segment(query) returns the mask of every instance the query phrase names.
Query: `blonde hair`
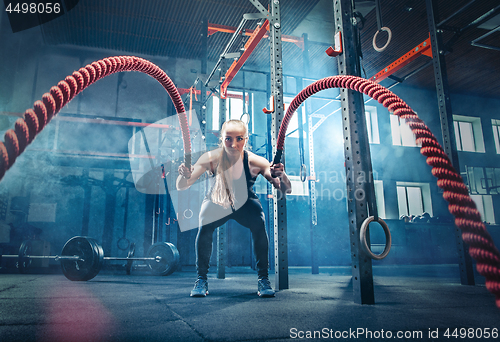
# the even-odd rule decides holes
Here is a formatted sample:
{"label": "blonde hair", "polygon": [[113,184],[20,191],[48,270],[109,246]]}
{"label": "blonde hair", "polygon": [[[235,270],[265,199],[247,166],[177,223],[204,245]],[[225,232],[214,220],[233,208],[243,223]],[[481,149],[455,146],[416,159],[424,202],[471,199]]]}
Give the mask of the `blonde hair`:
{"label": "blonde hair", "polygon": [[235,124],[241,127],[244,132],[244,137],[248,138],[248,130],[246,125],[242,120],[232,119],[227,121],[223,124],[220,132],[219,147],[222,147],[221,157],[218,161],[215,172],[215,183],[211,193],[211,201],[216,204],[220,205],[225,208],[233,207],[235,198],[234,190],[232,186],[232,174],[224,172],[232,166],[231,162],[224,148],[224,135],[228,124]]}

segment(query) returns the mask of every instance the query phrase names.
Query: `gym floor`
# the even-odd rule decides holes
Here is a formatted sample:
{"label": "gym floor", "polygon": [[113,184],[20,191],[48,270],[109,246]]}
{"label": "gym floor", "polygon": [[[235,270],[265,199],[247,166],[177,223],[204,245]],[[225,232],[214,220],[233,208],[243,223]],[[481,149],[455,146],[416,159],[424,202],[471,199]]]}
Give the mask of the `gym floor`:
{"label": "gym floor", "polygon": [[7,341],[220,341],[265,341],[308,340],[316,334],[316,340],[344,340],[383,341],[387,340],[414,341],[446,340],[479,341],[500,339],[500,310],[495,305],[494,297],[487,291],[484,285],[466,286],[460,284],[457,265],[409,266],[374,267],[375,305],[354,304],[350,268],[321,268],[319,275],[312,275],[309,268],[290,268],[289,273],[289,289],[277,292],[275,298],[260,298],[256,295],[257,285],[255,272],[248,268],[227,268],[226,279],[216,279],[213,273],[209,276],[209,295],[205,298],[190,298],[189,294],[195,279],[194,270],[184,270],[165,277],[140,274],[124,275],[103,271],[89,282],[71,282],[61,274],[0,274],[0,341]]}

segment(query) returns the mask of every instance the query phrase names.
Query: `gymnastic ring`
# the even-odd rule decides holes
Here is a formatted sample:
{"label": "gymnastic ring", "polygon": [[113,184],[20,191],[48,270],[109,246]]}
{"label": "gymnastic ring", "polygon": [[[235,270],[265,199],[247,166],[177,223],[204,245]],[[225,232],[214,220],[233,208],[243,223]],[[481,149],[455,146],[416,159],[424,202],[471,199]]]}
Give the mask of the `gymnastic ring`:
{"label": "gymnastic ring", "polygon": [[[376,32],[373,38],[372,43],[373,47],[377,52],[381,52],[385,50],[389,44],[392,38],[392,31],[387,27],[382,27]],[[380,31],[386,31],[388,34],[388,38],[386,43],[383,47],[379,48],[376,44],[376,39]]]}
{"label": "gymnastic ring", "polygon": [[300,170],[300,178],[301,182],[305,182],[307,174],[307,166],[304,164],[302,164]]}
{"label": "gymnastic ring", "polygon": [[[188,209],[184,210],[183,214],[184,218],[189,219],[193,217],[193,211],[191,209]],[[190,213],[189,217],[188,215],[187,217],[186,212]]]}
{"label": "gymnastic ring", "polygon": [[365,252],[367,254],[373,259],[378,260],[385,258],[388,254],[390,250],[391,246],[391,236],[390,231],[385,221],[380,218],[376,221],[381,225],[384,230],[386,241],[385,247],[382,253],[377,255],[372,252],[367,244],[366,233],[368,227],[370,222],[375,221],[374,216],[370,216],[362,223],[360,231],[360,237],[361,247]]}
{"label": "gymnastic ring", "polygon": [[130,240],[129,240],[125,237],[121,237],[117,242],[117,248],[121,250],[127,250],[130,246]]}
{"label": "gymnastic ring", "polygon": [[240,117],[240,121],[241,121],[247,125],[248,125],[250,121],[250,117],[249,113],[243,113]]}

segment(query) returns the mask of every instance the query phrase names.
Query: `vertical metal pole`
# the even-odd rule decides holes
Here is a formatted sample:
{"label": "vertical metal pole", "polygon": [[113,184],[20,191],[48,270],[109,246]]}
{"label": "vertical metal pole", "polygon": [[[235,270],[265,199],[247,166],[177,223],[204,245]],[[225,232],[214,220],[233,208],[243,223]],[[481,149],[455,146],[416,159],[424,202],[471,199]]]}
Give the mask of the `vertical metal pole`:
{"label": "vertical metal pole", "polygon": [[82,176],[85,177],[83,186],[84,192],[83,216],[82,219],[82,236],[88,236],[89,232],[90,211],[91,203],[92,186],[89,183],[89,168],[84,168]]}
{"label": "vertical metal pole", "polygon": [[[270,26],[270,38],[271,90],[274,101],[274,110],[272,124],[272,134],[273,156],[276,152],[276,142],[279,130],[284,114],[283,89],[282,60],[281,25],[280,14],[280,5],[279,0],[270,0],[271,11]],[[273,189],[274,195],[274,235],[276,290],[289,289],[288,268],[287,225],[286,196]],[[283,153],[282,162],[285,165],[285,157]]]}
{"label": "vertical metal pole", "polygon": [[[270,242],[270,247],[272,247],[269,252],[270,268],[273,271],[275,271],[275,262],[274,233],[275,229],[274,222],[274,210],[273,189],[272,185],[266,181],[267,187],[268,215],[266,225],[268,228],[268,236],[273,237],[273,238]],[[269,161],[273,159],[273,145],[272,143],[273,139],[272,124],[273,120],[272,115],[266,115],[267,130],[267,134],[266,157]],[[271,83],[270,74],[266,76],[266,82],[267,84],[266,89],[266,93],[268,99],[271,95]]]}
{"label": "vertical metal pole", "polygon": [[[218,227],[217,232],[217,279],[225,279],[226,250],[226,246],[227,236],[226,230],[227,224],[222,225],[224,226]],[[226,106],[227,104],[225,99],[219,98],[219,128],[221,128],[223,123],[226,121]],[[226,72],[226,61],[227,60],[223,59],[220,65],[220,74],[222,78]],[[221,94],[220,90],[218,94]]]}
{"label": "vertical metal pole", "polygon": [[[443,147],[457,172],[460,172],[460,167],[454,131],[451,103],[448,84],[445,54],[442,34],[442,30],[438,29],[436,24],[439,20],[436,2],[432,0],[426,0],[428,22],[432,49],[434,72],[440,119],[443,138]],[[475,285],[472,259],[468,252],[468,246],[464,244],[460,231],[457,227],[455,230],[459,259],[460,276],[462,285]]]}
{"label": "vertical metal pole", "polygon": [[158,204],[157,213],[158,217],[157,226],[157,240],[158,242],[165,241],[164,239],[164,235],[163,233],[166,228],[164,224],[165,221],[166,223],[166,199],[168,195],[168,190],[165,195],[158,195]]}
{"label": "vertical metal pole", "polygon": [[[304,108],[308,124],[306,129],[307,133],[309,164],[309,174],[310,176],[308,180],[310,215],[311,219],[310,226],[311,254],[311,274],[319,274],[318,256],[316,247],[317,235],[317,217],[316,198],[315,179],[314,156],[313,129],[312,131],[312,117],[308,117],[308,104]],[[303,58],[304,75],[306,76],[310,74],[309,51],[309,45],[308,36],[305,32],[302,36],[304,45]],[[297,92],[304,88],[303,80],[300,78],[300,85],[297,83]],[[302,115],[300,112],[299,121],[299,131],[302,132]],[[299,138],[303,136],[303,132]]]}
{"label": "vertical metal pole", "polygon": [[144,234],[143,251],[147,251],[152,244],[153,234],[154,219],[155,201],[155,195],[146,194],[145,199],[145,206],[144,229]]}
{"label": "vertical metal pole", "polygon": [[[374,294],[372,264],[371,260],[360,248],[359,234],[362,223],[368,216],[368,195],[373,189],[373,182],[370,182],[372,170],[370,151],[366,125],[363,97],[361,93],[345,89],[340,89],[343,123],[347,194],[346,196],[348,211],[352,267],[352,273],[354,301],[360,304],[374,304]],[[360,76],[360,63],[357,47],[358,43],[357,39],[358,35],[357,30],[352,21],[353,15],[352,0],[334,0],[334,15],[336,31],[342,31],[344,52],[337,57],[339,74]]]}
{"label": "vertical metal pole", "polygon": [[[250,107],[250,99],[251,93],[248,93],[249,97],[249,104],[247,107],[246,102],[246,95],[245,86],[246,88],[245,75],[246,74],[243,70],[242,75],[242,96],[243,102],[242,100],[243,107],[242,112],[243,114],[247,113],[249,116],[249,120],[247,126],[247,133],[249,137],[250,137],[253,132],[252,129],[252,117]],[[256,270],[256,263],[254,250],[253,245],[253,240],[251,236],[249,238],[250,253],[251,267],[254,270]],[[255,149],[255,146],[251,145],[252,149]],[[229,257],[228,259],[228,264],[229,262]],[[252,141],[251,139],[250,142]],[[228,243],[229,245],[229,240]]]}
{"label": "vertical metal pole", "polygon": [[311,238],[311,270],[312,274],[319,274],[319,266],[317,260],[317,252],[315,244],[317,238],[316,234],[317,224],[316,192],[315,184],[316,184],[315,170],[313,134],[312,123],[313,118],[310,116],[308,116],[308,127],[307,131],[308,135],[309,165],[309,172],[310,176],[308,181],[309,185],[310,210],[311,220],[310,230]]}
{"label": "vertical metal pole", "polygon": [[[208,47],[208,20],[206,17],[202,22],[202,29],[201,33],[202,39],[202,52],[200,60],[201,60],[201,74],[206,75],[207,73]],[[203,137],[206,137],[206,106],[201,106],[199,115],[200,123],[200,127]],[[207,94],[206,90],[205,82],[198,82],[201,84],[200,89],[201,93],[200,100],[201,105],[206,103]]]}
{"label": "vertical metal pole", "polygon": [[[170,198],[169,205],[167,218],[167,222],[169,220],[168,232],[169,234],[169,241],[176,246],[178,246],[178,224],[176,220],[174,222],[175,216],[175,212],[173,208],[172,200]],[[175,184],[176,179],[175,178],[175,174],[171,172],[168,175],[169,180],[170,184]],[[167,223],[166,221],[164,224]]]}
{"label": "vertical metal pole", "polygon": [[102,238],[102,247],[105,255],[111,255],[112,241],[113,237],[114,225],[115,212],[116,202],[116,193],[113,184],[114,174],[113,170],[105,170],[104,175],[103,183],[104,183],[103,189],[106,193],[105,202],[105,209],[104,226]]}

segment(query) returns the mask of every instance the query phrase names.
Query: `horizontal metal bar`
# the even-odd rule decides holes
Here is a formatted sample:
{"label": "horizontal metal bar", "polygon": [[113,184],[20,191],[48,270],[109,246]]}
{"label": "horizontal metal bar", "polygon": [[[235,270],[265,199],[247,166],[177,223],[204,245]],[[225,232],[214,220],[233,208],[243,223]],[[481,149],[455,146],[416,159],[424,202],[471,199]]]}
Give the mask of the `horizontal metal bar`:
{"label": "horizontal metal bar", "polygon": [[[244,87],[232,86],[230,85],[227,89],[228,91],[235,90],[239,90],[249,92],[262,92],[264,93],[268,92],[264,89],[260,89]],[[232,97],[228,93],[226,97]]]}
{"label": "horizontal metal bar", "polygon": [[[85,261],[82,257],[76,255],[72,256],[50,256],[28,255],[23,256],[23,258],[32,259],[47,259],[62,260],[66,260]],[[127,261],[131,260],[136,261],[161,261],[162,257],[160,255],[155,257],[104,257],[103,260],[120,260]],[[18,255],[1,255],[2,258],[17,258],[21,257]]]}
{"label": "horizontal metal bar", "polygon": [[[53,259],[57,261],[58,260],[69,260],[84,261],[84,259],[79,256],[50,256],[30,255],[23,255],[25,256],[21,256],[22,258],[33,259]],[[21,257],[18,255],[1,255],[2,258],[19,258]]]}
{"label": "horizontal metal bar", "polygon": [[500,50],[500,47],[499,47],[483,44],[478,43],[476,42],[487,37],[499,30],[500,30],[500,25],[495,28],[481,36],[471,41],[471,45],[490,49],[499,50]]}
{"label": "horizontal metal bar", "polygon": [[431,46],[430,37],[423,42],[392,63],[388,66],[369,79],[373,81],[379,83],[386,78],[399,70],[414,60],[418,57],[423,54],[429,56],[431,53]]}
{"label": "horizontal metal bar", "polygon": [[431,60],[426,63],[418,68],[412,71],[406,75],[400,78],[393,75],[391,75],[387,78],[389,78],[396,81],[397,82],[396,84],[402,83],[422,70],[433,64],[433,61]]}
{"label": "horizontal metal bar", "polygon": [[222,61],[225,57],[225,56],[234,43],[237,37],[240,33],[244,26],[247,21],[247,19],[243,18],[235,31],[232,36],[229,42],[220,56],[218,61],[210,74],[207,79],[205,83],[205,87],[207,87],[211,79],[219,67]]}
{"label": "horizontal metal bar", "polygon": [[[56,261],[61,260],[70,260],[81,261],[85,261],[85,259],[84,259],[79,256],[75,256],[77,255],[73,256],[55,256],[55,258],[54,258]],[[36,256],[32,257],[30,258],[40,258]]]}
{"label": "horizontal metal bar", "polygon": [[478,43],[471,43],[472,46],[474,46],[488,49],[500,51],[500,47],[484,44]]}
{"label": "horizontal metal bar", "polygon": [[471,28],[475,28],[481,25],[487,21],[495,17],[500,10],[500,5],[498,5],[498,6],[490,10],[469,24],[459,31],[463,32]]}
{"label": "horizontal metal bar", "polygon": [[247,60],[248,59],[267,31],[269,27],[269,23],[267,19],[263,24],[256,29],[254,31],[244,46],[244,51],[239,59],[234,61],[225,74],[225,78],[223,82],[220,87],[221,98],[226,98],[226,91],[230,83]]}
{"label": "horizontal metal bar", "polygon": [[243,18],[247,19],[248,20],[257,20],[262,19],[267,17],[268,16],[261,13],[245,13],[247,14],[243,14]]}
{"label": "horizontal metal bar", "polygon": [[159,256],[155,256],[157,257],[104,257],[104,260],[117,260],[130,261],[128,260],[137,261],[159,261],[163,258]]}
{"label": "horizontal metal bar", "polygon": [[438,27],[440,27],[446,23],[457,15],[461,13],[473,4],[476,0],[473,0],[471,1],[445,19],[436,25]]}

